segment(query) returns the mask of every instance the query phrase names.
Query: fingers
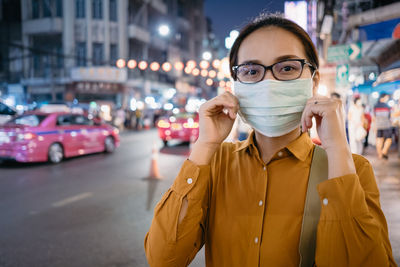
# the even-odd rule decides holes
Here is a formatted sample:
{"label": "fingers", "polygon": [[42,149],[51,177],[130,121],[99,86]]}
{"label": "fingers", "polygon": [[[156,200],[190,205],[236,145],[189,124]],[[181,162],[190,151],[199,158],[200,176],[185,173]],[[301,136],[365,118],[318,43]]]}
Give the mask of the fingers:
{"label": "fingers", "polygon": [[214,98],[202,105],[201,110],[211,115],[219,114],[223,113],[228,116],[232,119],[235,119],[237,113],[239,109],[239,103],[236,97],[229,92],[226,92]]}
{"label": "fingers", "polygon": [[231,105],[228,107],[228,111],[231,118],[236,118],[236,115],[239,109],[239,102],[236,96],[229,92],[226,92],[219,96],[228,103]]}
{"label": "fingers", "polygon": [[301,122],[303,132],[307,131],[308,129],[312,127],[312,118],[315,117],[318,119],[323,118],[331,114],[335,114],[336,116],[342,112],[342,104],[341,100],[331,99],[327,97],[321,96],[317,96],[309,99],[306,104],[305,108],[302,115]]}
{"label": "fingers", "polygon": [[314,115],[310,107],[310,105],[306,105],[306,106],[302,114],[301,123],[302,127],[302,131],[305,132],[310,128],[312,127],[312,118]]}

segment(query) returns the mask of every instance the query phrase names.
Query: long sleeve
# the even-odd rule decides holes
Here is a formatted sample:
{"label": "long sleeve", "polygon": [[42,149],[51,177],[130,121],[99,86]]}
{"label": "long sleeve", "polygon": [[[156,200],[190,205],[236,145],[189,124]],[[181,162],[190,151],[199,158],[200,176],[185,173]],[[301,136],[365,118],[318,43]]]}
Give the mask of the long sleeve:
{"label": "long sleeve", "polygon": [[357,174],[344,176],[328,180],[319,184],[318,189],[321,200],[321,214],[317,233],[316,266],[320,267],[331,266],[340,266],[342,267],[349,266],[377,267],[396,266],[392,254],[391,246],[388,237],[388,230],[386,221],[379,202],[379,191],[377,187],[372,167],[368,161],[360,156],[354,156]]}
{"label": "long sleeve", "polygon": [[[198,166],[187,159],[183,165],[171,188],[165,194],[155,208],[154,217],[150,229],[145,238],[145,249],[146,255],[149,265],[153,267],[164,266],[187,266],[193,259],[204,243],[207,217],[211,175],[210,166]],[[188,201],[188,205],[187,214],[178,225],[178,219],[184,196]]]}

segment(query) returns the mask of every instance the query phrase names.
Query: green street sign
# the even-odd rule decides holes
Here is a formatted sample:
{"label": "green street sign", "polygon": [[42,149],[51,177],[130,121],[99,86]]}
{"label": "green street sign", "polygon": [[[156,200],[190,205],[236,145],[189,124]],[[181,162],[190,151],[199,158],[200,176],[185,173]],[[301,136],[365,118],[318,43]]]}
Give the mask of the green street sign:
{"label": "green street sign", "polygon": [[329,62],[336,62],[350,60],[354,60],[362,58],[362,43],[352,43],[354,44],[338,45],[328,47],[328,51],[327,60]]}
{"label": "green street sign", "polygon": [[348,84],[349,74],[349,66],[348,64],[345,64],[341,65],[337,65],[336,72],[336,84],[339,86],[345,86]]}

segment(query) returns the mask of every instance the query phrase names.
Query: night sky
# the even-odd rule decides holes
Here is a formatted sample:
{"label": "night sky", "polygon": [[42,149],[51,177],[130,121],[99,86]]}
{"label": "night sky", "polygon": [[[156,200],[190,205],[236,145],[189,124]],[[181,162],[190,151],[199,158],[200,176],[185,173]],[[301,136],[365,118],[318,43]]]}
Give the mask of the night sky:
{"label": "night sky", "polygon": [[212,21],[212,29],[222,43],[232,29],[236,29],[238,30],[243,26],[252,18],[258,15],[261,11],[274,12],[278,11],[283,12],[284,8],[284,0],[209,0],[205,0],[205,7],[204,7],[206,16],[210,17]]}

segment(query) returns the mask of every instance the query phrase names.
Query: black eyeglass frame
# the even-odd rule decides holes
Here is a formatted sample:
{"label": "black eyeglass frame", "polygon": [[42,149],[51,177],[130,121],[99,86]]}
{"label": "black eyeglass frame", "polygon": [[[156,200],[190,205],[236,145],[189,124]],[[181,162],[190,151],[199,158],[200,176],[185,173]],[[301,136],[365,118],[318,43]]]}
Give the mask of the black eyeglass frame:
{"label": "black eyeglass frame", "polygon": [[[301,77],[302,73],[304,69],[304,65],[308,65],[312,71],[312,76],[314,76],[314,74],[317,69],[316,67],[305,59],[287,59],[275,63],[271,65],[267,66],[257,63],[246,63],[238,65],[233,66],[232,68],[233,72],[235,75],[234,79],[237,80],[242,83],[248,84],[252,84],[257,83],[263,80],[268,70],[270,70],[273,76],[276,80],[283,81],[288,81],[295,80]],[[301,63],[301,71],[298,77],[291,79],[287,80],[283,80],[276,77],[273,71],[273,66],[276,66],[274,65],[288,61],[297,61]],[[264,73],[260,80],[256,82],[244,82],[239,79],[237,75],[237,71],[239,67],[244,66],[248,66],[250,65],[256,65],[260,66],[264,68]]]}

